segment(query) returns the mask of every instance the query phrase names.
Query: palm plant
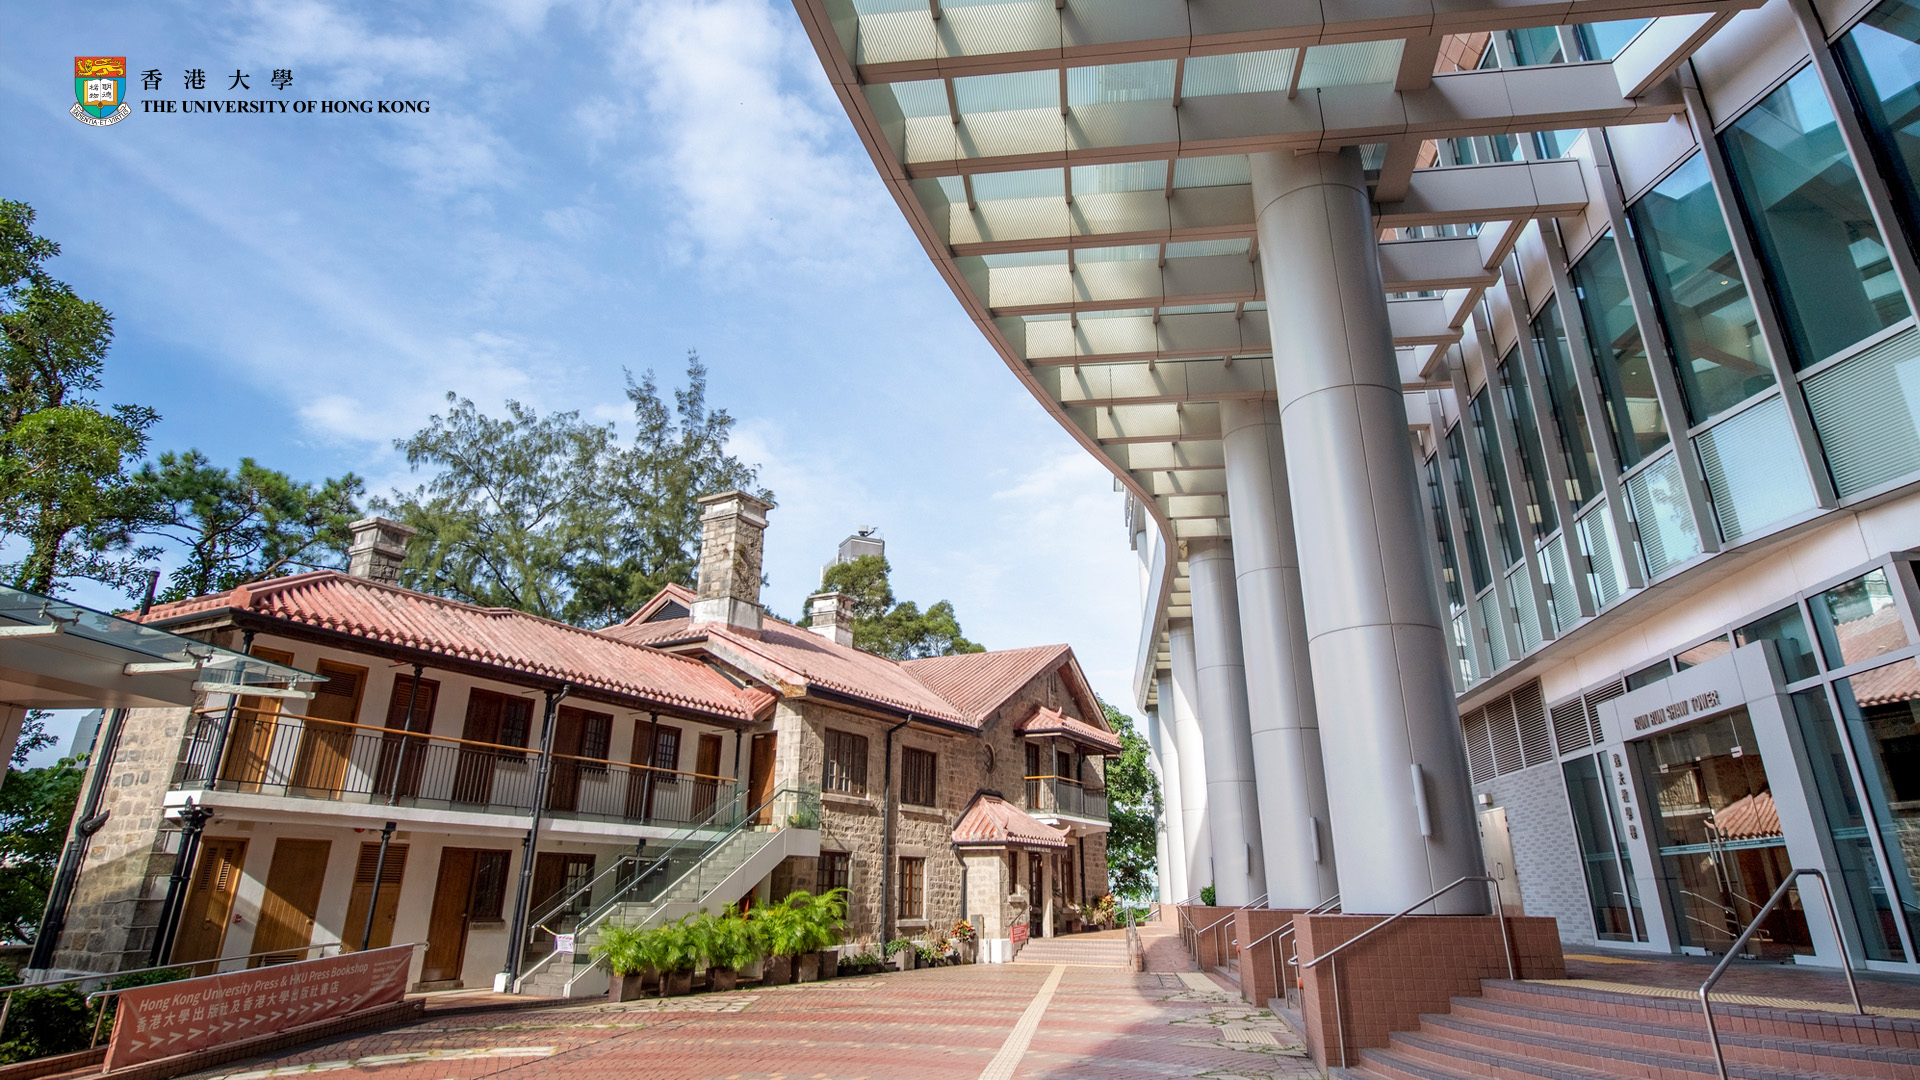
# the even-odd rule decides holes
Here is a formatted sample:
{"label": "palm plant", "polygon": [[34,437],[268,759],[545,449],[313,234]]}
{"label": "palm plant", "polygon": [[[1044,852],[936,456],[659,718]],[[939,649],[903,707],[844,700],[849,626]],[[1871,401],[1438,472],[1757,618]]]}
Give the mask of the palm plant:
{"label": "palm plant", "polygon": [[592,956],[606,960],[610,973],[618,978],[641,974],[653,966],[647,953],[649,931],[631,924],[609,923],[600,929],[597,940],[592,947]]}
{"label": "palm plant", "polygon": [[747,919],[738,912],[735,905],[729,904],[718,917],[703,911],[693,924],[692,928],[697,948],[717,980],[720,972],[732,974],[763,956],[761,943]]}

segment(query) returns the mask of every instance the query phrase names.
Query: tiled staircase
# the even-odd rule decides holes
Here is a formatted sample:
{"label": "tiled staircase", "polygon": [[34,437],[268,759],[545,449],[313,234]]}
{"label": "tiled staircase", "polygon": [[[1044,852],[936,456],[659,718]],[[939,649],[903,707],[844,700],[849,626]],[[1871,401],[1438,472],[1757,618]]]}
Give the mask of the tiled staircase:
{"label": "tiled staircase", "polygon": [[[1698,1001],[1691,997],[1645,996],[1543,982],[1499,981],[1484,982],[1482,997],[1455,998],[1448,1014],[1424,1016],[1419,1030],[1394,1034],[1388,1048],[1362,1050],[1346,1075],[1391,1080],[1462,1080],[1493,1077],[1502,1080],[1598,1080],[1603,1077],[1636,1077],[1651,1080],[1715,1079],[1716,1074]],[[1715,1018],[1730,1077],[1748,1080],[1837,1077],[1920,1078],[1920,1019],[1857,1015],[1778,1005],[1716,1003]]]}
{"label": "tiled staircase", "polygon": [[1131,969],[1127,940],[1122,936],[1110,937],[1071,937],[1035,938],[1028,941],[1015,957],[1014,963],[1029,964],[1058,964],[1094,966]]}

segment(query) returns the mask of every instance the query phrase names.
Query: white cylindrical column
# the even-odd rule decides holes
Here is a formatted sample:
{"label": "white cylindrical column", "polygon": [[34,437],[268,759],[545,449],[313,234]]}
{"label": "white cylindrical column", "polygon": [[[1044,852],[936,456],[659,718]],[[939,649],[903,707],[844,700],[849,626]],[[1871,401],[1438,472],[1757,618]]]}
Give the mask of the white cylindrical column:
{"label": "white cylindrical column", "polygon": [[1156,685],[1157,707],[1152,716],[1160,736],[1159,753],[1161,765],[1162,805],[1168,843],[1168,879],[1172,902],[1186,901],[1198,888],[1190,888],[1181,769],[1181,756],[1173,720],[1175,712],[1173,682],[1171,673],[1159,673]]}
{"label": "white cylindrical column", "polygon": [[1182,844],[1185,856],[1185,895],[1196,896],[1215,881],[1209,820],[1208,791],[1202,733],[1197,708],[1197,678],[1192,621],[1170,619],[1168,635],[1171,658],[1171,698],[1180,792]]}
{"label": "white cylindrical column", "polygon": [[[1267,302],[1316,700],[1330,718],[1321,739],[1344,912],[1395,913],[1457,878],[1482,872],[1464,751],[1450,680],[1446,645],[1421,521],[1416,476],[1359,150],[1351,147],[1332,153],[1266,152],[1250,156],[1259,249]],[[1432,909],[1444,913],[1485,912],[1485,889],[1461,886]]]}
{"label": "white cylindrical column", "polygon": [[1188,544],[1194,639],[1199,690],[1199,714],[1208,790],[1208,807],[1217,905],[1237,907],[1253,903],[1267,893],[1249,720],[1245,661],[1243,656],[1232,544],[1225,540],[1195,540]]}
{"label": "white cylindrical column", "polygon": [[1272,402],[1230,400],[1220,403],[1233,556],[1244,656],[1253,766],[1269,908],[1308,908],[1323,902],[1338,889],[1301,588],[1278,407]]}
{"label": "white cylindrical column", "polygon": [[1184,898],[1184,894],[1178,893],[1172,866],[1177,855],[1177,844],[1173,838],[1177,829],[1167,777],[1170,772],[1164,752],[1166,741],[1159,718],[1159,708],[1147,710],[1146,719],[1150,771],[1160,786],[1162,806],[1155,822],[1155,845],[1156,897],[1160,902],[1171,903]]}

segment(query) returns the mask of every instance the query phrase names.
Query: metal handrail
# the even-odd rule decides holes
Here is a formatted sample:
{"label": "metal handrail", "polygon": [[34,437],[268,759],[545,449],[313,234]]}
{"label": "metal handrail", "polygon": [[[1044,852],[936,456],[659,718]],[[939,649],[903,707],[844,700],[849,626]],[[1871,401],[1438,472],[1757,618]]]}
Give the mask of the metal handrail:
{"label": "metal handrail", "polygon": [[[1517,978],[1509,927],[1499,897],[1497,879],[1487,875],[1465,875],[1456,880],[1313,959],[1299,964],[1301,971],[1315,967],[1395,922],[1411,914],[1466,882],[1482,882],[1489,886],[1492,912],[1500,927],[1509,980]],[[1331,968],[1337,1033],[1341,1054],[1341,1068],[1349,1067],[1344,1036],[1344,1018],[1341,1000],[1337,964]]]}
{"label": "metal handrail", "polygon": [[[1279,943],[1294,934],[1297,916],[1240,948],[1243,954],[1263,943],[1268,943],[1269,954],[1275,971],[1276,987],[1282,991],[1281,997],[1288,997],[1288,989],[1281,978],[1280,958],[1278,952]],[[1340,902],[1340,894],[1336,892],[1327,899],[1300,913],[1304,915],[1320,914],[1336,909]],[[1297,954],[1287,956],[1287,966],[1297,966]]]}
{"label": "metal handrail", "polygon": [[1802,876],[1813,876],[1820,881],[1822,895],[1828,912],[1843,970],[1856,1014],[1866,1016],[1859,994],[1846,944],[1828,883],[1823,873],[1815,869],[1805,868],[1791,871],[1719,962],[1698,992],[1719,1080],[1728,1080],[1727,1068],[1710,1007],[1710,991],[1738,956],[1740,950],[1754,934],[1759,924],[1780,902]]}

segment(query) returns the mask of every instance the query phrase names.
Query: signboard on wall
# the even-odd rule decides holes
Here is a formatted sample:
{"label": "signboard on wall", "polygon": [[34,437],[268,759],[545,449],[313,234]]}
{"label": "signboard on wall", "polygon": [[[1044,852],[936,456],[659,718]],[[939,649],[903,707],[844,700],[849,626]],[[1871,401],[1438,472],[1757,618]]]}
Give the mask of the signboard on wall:
{"label": "signboard on wall", "polygon": [[106,1062],[108,1070],[269,1034],[399,1001],[404,996],[414,945],[401,946],[202,977],[128,990],[120,995]]}
{"label": "signboard on wall", "polygon": [[1025,943],[1029,936],[1029,926],[1023,922],[1017,922],[1011,927],[1009,936],[1012,943],[1017,946]]}

